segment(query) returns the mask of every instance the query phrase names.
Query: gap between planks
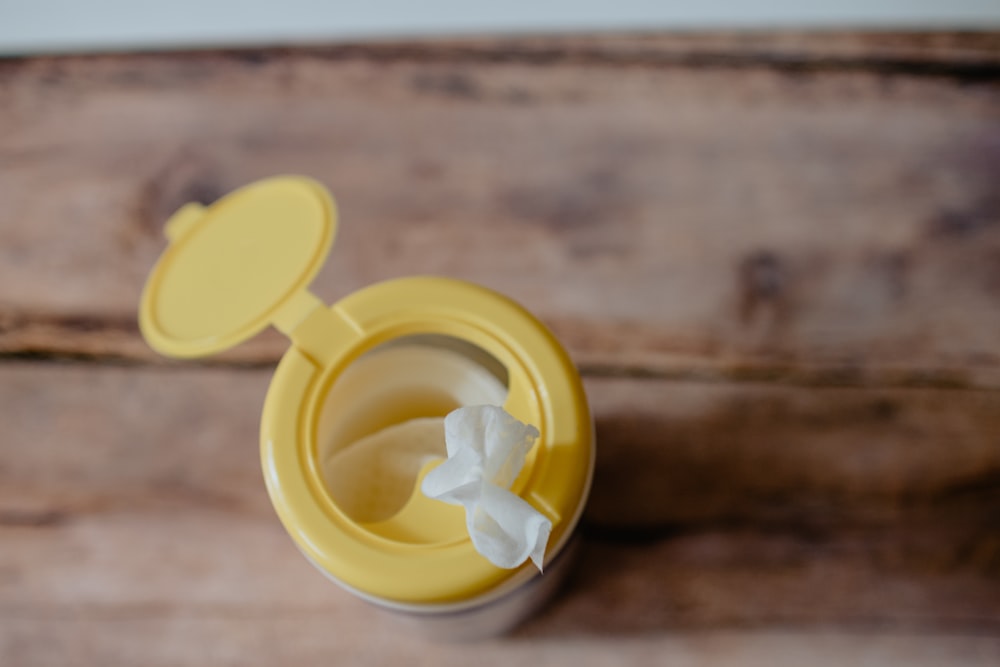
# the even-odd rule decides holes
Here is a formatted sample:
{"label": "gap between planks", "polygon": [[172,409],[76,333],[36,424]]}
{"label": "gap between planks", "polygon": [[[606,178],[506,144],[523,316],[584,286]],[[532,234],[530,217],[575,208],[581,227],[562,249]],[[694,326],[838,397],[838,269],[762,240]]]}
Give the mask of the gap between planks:
{"label": "gap between planks", "polygon": [[[801,365],[756,362],[732,364],[710,361],[680,364],[659,364],[638,365],[598,361],[583,361],[576,364],[580,375],[585,378],[594,378],[723,384],[757,384],[807,388],[926,389],[990,392],[1000,391],[1000,369],[985,368],[972,376],[967,368],[920,368],[839,366],[833,365]],[[276,368],[279,357],[243,358],[237,354],[193,361],[182,361],[160,358],[150,353],[140,355],[110,352],[101,353],[69,349],[28,349],[0,351],[0,363],[20,363],[82,365],[137,368],[156,368],[182,370],[196,368],[257,371]]]}

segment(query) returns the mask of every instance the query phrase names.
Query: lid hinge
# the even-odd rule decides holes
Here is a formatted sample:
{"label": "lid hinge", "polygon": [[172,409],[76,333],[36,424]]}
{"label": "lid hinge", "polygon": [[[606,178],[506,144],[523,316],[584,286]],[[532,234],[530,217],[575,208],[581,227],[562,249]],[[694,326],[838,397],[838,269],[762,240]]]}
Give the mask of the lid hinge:
{"label": "lid hinge", "polygon": [[324,303],[316,296],[307,290],[302,289],[284,301],[272,317],[272,323],[276,328],[287,336],[292,337],[292,332],[314,311],[325,307]]}
{"label": "lid hinge", "polygon": [[360,337],[362,333],[360,327],[343,312],[335,307],[329,308],[317,297],[307,290],[301,290],[283,303],[282,307],[273,315],[272,322],[276,328],[290,338],[295,347],[319,365],[325,365],[329,357],[344,349],[347,343]]}

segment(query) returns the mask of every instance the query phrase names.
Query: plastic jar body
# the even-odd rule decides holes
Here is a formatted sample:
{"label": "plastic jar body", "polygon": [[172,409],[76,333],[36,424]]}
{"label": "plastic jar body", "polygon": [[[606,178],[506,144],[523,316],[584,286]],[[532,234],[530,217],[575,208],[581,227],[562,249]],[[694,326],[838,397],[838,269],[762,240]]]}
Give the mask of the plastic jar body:
{"label": "plastic jar body", "polygon": [[[175,213],[165,227],[170,243],[147,279],[140,304],[139,325],[149,345],[167,356],[186,358],[210,356],[245,341],[272,325],[291,339],[267,394],[261,418],[261,462],[268,493],[281,522],[302,553],[331,578],[363,598],[390,609],[445,624],[448,617],[467,619],[466,626],[499,631],[536,606],[557,576],[587,497],[594,466],[593,429],[582,384],[570,359],[551,333],[522,306],[485,288],[449,278],[406,277],[365,287],[329,307],[308,289],[331,247],[338,224],[336,205],[322,184],[304,177],[280,176],[244,186],[209,206],[189,203]],[[432,419],[473,399],[493,404],[503,400],[503,410],[538,429],[539,438],[509,490],[546,516],[553,524],[545,560],[549,573],[540,577],[530,565],[506,571],[493,566],[474,550],[460,510],[448,511],[415,493],[429,463],[379,469],[368,455],[382,446],[379,431],[413,418]],[[393,367],[369,383],[370,397],[336,388],[353,364],[381,346],[412,337],[444,337],[479,349],[504,372],[474,373],[471,381],[429,370],[396,395],[382,385],[401,374]],[[362,497],[366,479],[350,474],[355,464],[377,471],[391,491]],[[326,398],[341,390],[335,421],[323,420]],[[429,454],[419,446],[398,459],[407,461]],[[348,447],[371,435],[365,448]]]}
{"label": "plastic jar body", "polygon": [[[332,458],[350,459],[351,443],[361,442],[380,429],[391,428],[408,419],[442,417],[451,410],[466,404],[508,404],[510,384],[516,384],[510,358],[499,359],[461,336],[413,333],[382,338],[348,363],[320,378],[300,379],[299,386],[316,385],[315,447],[304,452],[313,459],[304,464],[319,471],[332,504],[339,505],[354,528],[362,529],[377,539],[395,539],[397,534],[381,530],[408,493],[418,494],[417,473],[422,463],[411,461],[407,474],[394,478],[407,490],[387,507],[354,506],[340,495],[324,465]],[[311,552],[319,532],[343,530],[343,526],[317,525],[303,527],[296,517],[282,515],[282,500],[273,490],[289,486],[269,481],[272,498],[284,524],[306,557],[331,580],[360,598],[392,612],[433,637],[471,639],[503,633],[537,610],[567,576],[577,549],[572,536],[588,492],[593,466],[593,430],[577,376],[565,380],[580,393],[572,395],[573,415],[583,423],[572,442],[560,445],[561,455],[570,455],[571,466],[582,467],[583,480],[577,503],[559,518],[562,532],[548,544],[543,575],[529,564],[514,571],[499,571],[478,554],[472,556],[491,571],[488,584],[476,583],[446,597],[424,595],[422,599],[407,598],[392,588],[376,589],[341,576],[344,569],[328,549]],[[428,531],[424,525],[415,538],[405,535],[401,541],[414,543],[413,557],[455,547],[455,534],[468,543],[462,507],[444,506],[452,515]],[[288,392],[293,383],[280,366],[267,399],[288,403]],[[512,490],[528,497],[537,470],[526,470]],[[272,440],[272,429],[262,429],[262,445]],[[462,566],[448,571],[447,576],[467,574]],[[271,456],[263,449],[266,473]],[[442,438],[437,456],[444,458]],[[463,289],[483,289],[461,284]]]}

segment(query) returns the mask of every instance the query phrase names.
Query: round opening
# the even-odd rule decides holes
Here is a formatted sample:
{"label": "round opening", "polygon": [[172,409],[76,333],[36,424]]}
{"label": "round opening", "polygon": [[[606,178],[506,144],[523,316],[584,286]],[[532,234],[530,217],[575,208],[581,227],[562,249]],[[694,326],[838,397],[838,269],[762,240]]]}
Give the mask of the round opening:
{"label": "round opening", "polygon": [[[374,348],[349,365],[330,387],[322,404],[317,429],[319,464],[330,497],[351,521],[369,525],[392,521],[410,501],[422,472],[431,462],[446,458],[443,421],[448,413],[464,405],[504,405],[508,391],[508,371],[498,360],[472,343],[437,334],[402,337]],[[391,533],[399,535],[398,526]]]}

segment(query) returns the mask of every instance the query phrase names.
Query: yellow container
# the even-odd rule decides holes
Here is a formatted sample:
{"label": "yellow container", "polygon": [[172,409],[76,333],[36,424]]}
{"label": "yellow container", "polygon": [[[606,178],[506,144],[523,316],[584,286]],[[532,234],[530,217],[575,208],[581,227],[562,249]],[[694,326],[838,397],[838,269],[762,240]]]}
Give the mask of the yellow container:
{"label": "yellow container", "polygon": [[[329,253],[338,223],[334,202],[322,186],[307,178],[287,176],[264,180],[239,189],[207,207],[189,203],[166,223],[169,245],[149,277],[142,296],[139,319],[142,333],[153,348],[172,357],[199,357],[226,350],[273,324],[292,341],[277,368],[264,403],[261,424],[261,458],[268,492],[283,525],[305,556],[319,569],[348,590],[382,606],[442,622],[445,633],[457,626],[459,635],[485,634],[505,630],[538,602],[538,592],[551,589],[588,495],[595,460],[592,423],[580,378],[566,353],[547,329],[519,305],[486,288],[447,278],[411,277],[371,285],[327,307],[307,289]],[[480,368],[507,389],[503,407],[520,420],[538,427],[541,434],[512,490],[553,521],[543,576],[528,563],[512,571],[495,567],[474,549],[459,508],[425,498],[416,490],[406,489],[407,502],[395,515],[375,521],[361,520],[338,503],[323,472],[327,432],[339,429],[360,435],[417,417],[441,416],[477,392],[447,383],[483,382],[484,372],[445,373],[448,364]],[[368,393],[343,388],[364,367],[373,368],[359,386],[403,387],[407,390]],[[398,368],[390,360],[401,345],[415,362]],[[415,488],[428,465],[410,480]]]}

